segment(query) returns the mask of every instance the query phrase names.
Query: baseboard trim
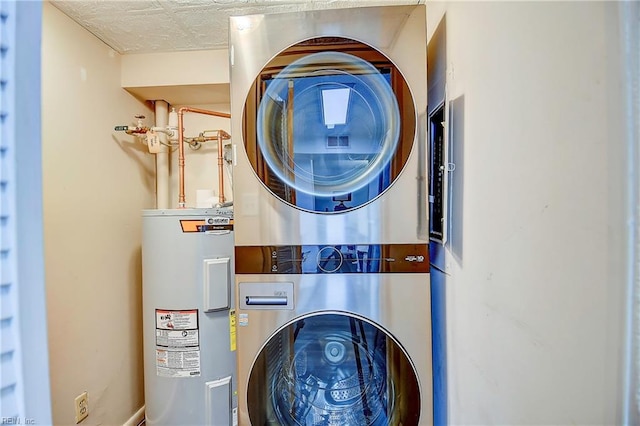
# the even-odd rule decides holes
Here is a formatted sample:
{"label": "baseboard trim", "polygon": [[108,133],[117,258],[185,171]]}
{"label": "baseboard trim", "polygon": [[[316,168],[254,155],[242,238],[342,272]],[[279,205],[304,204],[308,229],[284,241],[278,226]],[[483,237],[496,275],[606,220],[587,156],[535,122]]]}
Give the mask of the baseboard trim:
{"label": "baseboard trim", "polygon": [[138,426],[143,423],[143,422],[145,418],[145,407],[144,405],[122,426]]}

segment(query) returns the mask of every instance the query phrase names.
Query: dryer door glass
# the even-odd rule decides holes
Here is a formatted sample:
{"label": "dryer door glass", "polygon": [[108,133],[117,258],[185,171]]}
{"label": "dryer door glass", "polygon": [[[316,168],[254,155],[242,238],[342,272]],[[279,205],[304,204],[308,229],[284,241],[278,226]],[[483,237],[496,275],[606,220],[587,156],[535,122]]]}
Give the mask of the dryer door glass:
{"label": "dryer door glass", "polygon": [[417,425],[420,415],[420,393],[416,372],[407,355],[393,337],[374,324],[361,318],[338,313],[320,313],[297,320],[286,326],[272,336],[262,349],[253,366],[248,382],[247,403],[251,424],[258,425]]}
{"label": "dryer door glass", "polygon": [[390,187],[403,168],[411,150],[415,129],[415,109],[406,83],[391,61],[374,49],[361,43],[346,40],[338,43],[332,38],[330,43],[311,46],[303,43],[287,50],[273,60],[255,82],[245,108],[245,142],[250,161],[258,177],[272,193],[287,203],[301,209],[321,213],[340,213],[372,201]]}

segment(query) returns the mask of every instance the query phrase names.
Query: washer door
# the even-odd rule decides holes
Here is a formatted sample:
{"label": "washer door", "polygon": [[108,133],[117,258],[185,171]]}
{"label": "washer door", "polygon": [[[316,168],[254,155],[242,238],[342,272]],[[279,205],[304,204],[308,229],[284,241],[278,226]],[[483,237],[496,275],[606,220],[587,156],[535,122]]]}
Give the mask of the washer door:
{"label": "washer door", "polygon": [[340,213],[363,205],[373,200],[389,188],[400,173],[410,153],[415,131],[415,111],[409,90],[401,74],[389,59],[371,47],[351,40],[321,38],[295,45],[274,58],[257,78],[245,106],[245,146],[256,175],[272,194],[291,205],[304,210],[321,213]]}
{"label": "washer door", "polygon": [[381,425],[417,425],[420,415],[420,393],[416,372],[406,354],[393,337],[371,322],[359,317],[334,312],[316,314],[299,319],[287,325],[273,335],[264,346],[255,361],[249,377],[247,403],[251,425],[356,425],[360,426]]}

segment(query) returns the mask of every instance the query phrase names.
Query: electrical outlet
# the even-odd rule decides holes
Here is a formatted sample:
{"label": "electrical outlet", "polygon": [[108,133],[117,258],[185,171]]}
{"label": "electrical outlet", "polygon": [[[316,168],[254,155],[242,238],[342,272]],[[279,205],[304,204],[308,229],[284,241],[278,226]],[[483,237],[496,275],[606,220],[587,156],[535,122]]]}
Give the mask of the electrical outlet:
{"label": "electrical outlet", "polygon": [[79,423],[87,417],[89,413],[88,400],[88,395],[86,391],[79,395],[75,399],[75,416],[76,424]]}

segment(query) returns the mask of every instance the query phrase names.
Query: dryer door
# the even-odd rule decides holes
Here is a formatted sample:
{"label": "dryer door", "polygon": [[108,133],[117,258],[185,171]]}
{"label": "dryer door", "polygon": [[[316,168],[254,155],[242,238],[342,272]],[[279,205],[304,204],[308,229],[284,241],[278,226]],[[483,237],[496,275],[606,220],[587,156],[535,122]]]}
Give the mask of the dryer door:
{"label": "dryer door", "polygon": [[385,331],[371,322],[362,318],[334,312],[323,312],[314,314],[297,320],[287,325],[274,334],[263,347],[254,363],[249,379],[247,397],[247,403],[251,425],[417,425],[420,415],[420,392],[416,371],[401,346]]}
{"label": "dryer door", "polygon": [[368,203],[388,189],[404,167],[412,147],[415,131],[415,114],[414,103],[405,80],[392,62],[378,51],[362,43],[340,38],[321,38],[295,45],[274,58],[257,78],[245,106],[245,141],[247,154],[257,176],[272,194],[289,204],[304,210],[321,213],[339,213]]}

